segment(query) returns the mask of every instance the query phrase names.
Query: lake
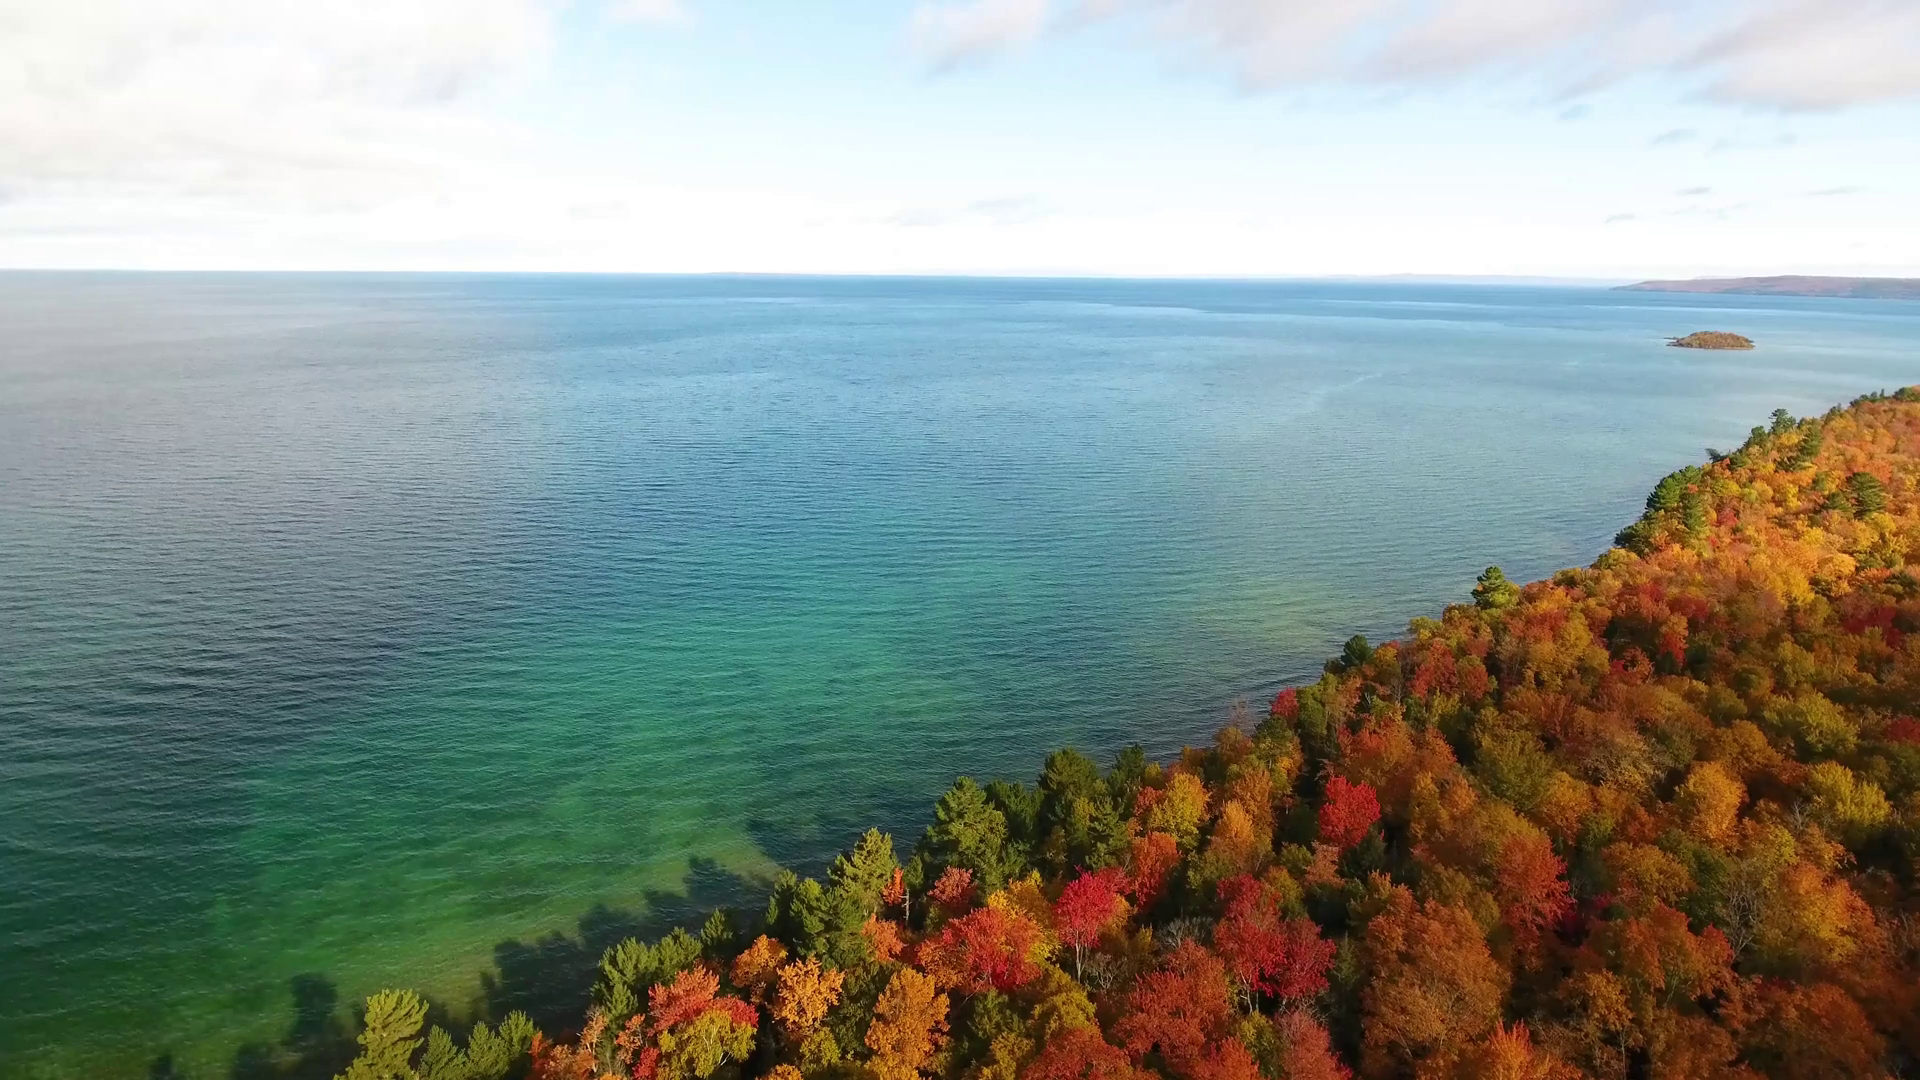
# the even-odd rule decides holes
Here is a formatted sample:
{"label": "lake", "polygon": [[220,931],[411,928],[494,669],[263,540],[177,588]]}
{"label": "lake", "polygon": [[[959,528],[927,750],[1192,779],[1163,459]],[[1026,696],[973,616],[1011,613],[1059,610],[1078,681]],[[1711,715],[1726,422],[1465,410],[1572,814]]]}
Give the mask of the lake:
{"label": "lake", "polygon": [[[10,1076],[246,1076],[333,1038],[361,995],[390,984],[424,989],[455,1013],[565,1003],[607,942],[755,894],[777,863],[815,870],[871,823],[909,844],[955,773],[1030,778],[1049,749],[1072,743],[1102,759],[1134,740],[1163,755],[1318,667],[1352,633],[1386,637],[1466,594],[1489,563],[1524,581],[1596,557],[1662,474],[1738,443],[1777,406],[1799,414],[1920,380],[1920,303],[1624,293],[1594,289],[1380,284],[927,279],[11,274],[0,284],[0,971],[0,1071]],[[1670,349],[1664,338],[1707,328],[1755,337],[1751,354]]]}

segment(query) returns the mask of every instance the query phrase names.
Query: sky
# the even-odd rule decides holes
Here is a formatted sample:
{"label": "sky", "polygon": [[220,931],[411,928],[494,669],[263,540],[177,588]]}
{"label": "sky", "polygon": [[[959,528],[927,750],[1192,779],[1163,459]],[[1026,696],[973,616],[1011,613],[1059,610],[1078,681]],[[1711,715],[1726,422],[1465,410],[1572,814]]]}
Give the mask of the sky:
{"label": "sky", "polygon": [[1633,278],[1778,273],[1920,276],[1920,0],[0,0],[0,267],[970,274],[1273,277],[1403,274]]}

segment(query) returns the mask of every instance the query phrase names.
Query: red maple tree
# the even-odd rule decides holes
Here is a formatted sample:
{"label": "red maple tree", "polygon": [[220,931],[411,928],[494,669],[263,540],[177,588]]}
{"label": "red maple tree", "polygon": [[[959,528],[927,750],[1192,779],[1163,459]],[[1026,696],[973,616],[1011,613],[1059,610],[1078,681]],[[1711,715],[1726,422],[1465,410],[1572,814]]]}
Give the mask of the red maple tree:
{"label": "red maple tree", "polygon": [[1316,924],[1305,918],[1282,919],[1277,897],[1257,880],[1244,875],[1221,883],[1220,890],[1226,912],[1214,930],[1214,944],[1232,974],[1250,991],[1264,992],[1282,1001],[1304,1001],[1327,989],[1327,975],[1336,951],[1335,944],[1322,938]]}
{"label": "red maple tree", "polygon": [[1010,991],[1026,984],[1039,974],[1038,955],[1045,945],[1042,929],[1023,913],[998,907],[982,907],[946,924],[938,936],[922,943],[920,953],[924,967],[945,987],[957,988],[971,994],[991,990]]}
{"label": "red maple tree", "polygon": [[1075,976],[1080,977],[1086,947],[1096,943],[1102,934],[1126,917],[1128,909],[1122,894],[1127,884],[1125,876],[1116,866],[1084,873],[1066,886],[1054,907],[1055,926],[1061,940],[1075,948]]}
{"label": "red maple tree", "polygon": [[1354,846],[1364,839],[1372,825],[1380,818],[1380,805],[1374,788],[1366,783],[1352,783],[1337,775],[1330,778],[1326,784],[1323,803],[1318,812],[1319,835],[1322,840],[1343,851]]}

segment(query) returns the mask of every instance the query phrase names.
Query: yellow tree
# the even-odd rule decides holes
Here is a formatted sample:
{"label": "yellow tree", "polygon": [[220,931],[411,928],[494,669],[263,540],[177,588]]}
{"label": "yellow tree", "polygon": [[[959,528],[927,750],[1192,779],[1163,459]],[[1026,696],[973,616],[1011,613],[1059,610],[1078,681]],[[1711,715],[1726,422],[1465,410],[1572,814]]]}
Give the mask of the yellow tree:
{"label": "yellow tree", "polygon": [[1146,810],[1144,823],[1147,830],[1163,832],[1173,835],[1183,850],[1191,850],[1198,840],[1200,829],[1207,817],[1210,795],[1205,785],[1198,777],[1186,772],[1175,773],[1166,787],[1153,793]]}
{"label": "yellow tree", "polygon": [[789,954],[784,945],[763,933],[735,959],[731,972],[731,979],[734,985],[749,992],[754,1002],[763,1002],[768,990],[776,981],[781,967]]}
{"label": "yellow tree", "polygon": [[844,974],[838,971],[824,970],[816,957],[787,964],[779,969],[777,979],[778,989],[770,1011],[793,1045],[799,1045],[816,1029],[827,1013],[839,1000]]}
{"label": "yellow tree", "polygon": [[1693,833],[1711,842],[1723,842],[1732,832],[1746,794],[1743,785],[1720,764],[1709,761],[1695,765],[1677,791],[1674,802],[1682,821]]}
{"label": "yellow tree", "polygon": [[947,995],[938,991],[932,978],[911,968],[901,968],[892,978],[879,997],[865,1040],[874,1053],[872,1065],[880,1080],[913,1080],[944,1041],[949,1000]]}

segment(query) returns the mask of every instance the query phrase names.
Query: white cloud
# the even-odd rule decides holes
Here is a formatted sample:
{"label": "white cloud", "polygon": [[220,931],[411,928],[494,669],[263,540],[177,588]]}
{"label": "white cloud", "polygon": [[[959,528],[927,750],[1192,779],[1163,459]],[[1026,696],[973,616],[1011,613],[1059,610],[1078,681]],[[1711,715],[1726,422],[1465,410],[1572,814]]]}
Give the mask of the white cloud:
{"label": "white cloud", "polygon": [[1920,4],[1912,0],[1778,0],[1758,15],[1730,25],[1709,40],[1686,62],[1715,74],[1709,92],[1718,99],[1794,108],[1819,109],[1920,96]]}
{"label": "white cloud", "polygon": [[[1059,0],[1064,23],[1084,26],[1114,20],[1140,22],[1162,48],[1227,67],[1243,87],[1257,91],[1320,81],[1402,86],[1501,76],[1530,77],[1558,93],[1573,95],[1649,71],[1676,76],[1693,83],[1705,96],[1728,103],[1788,109],[1826,109],[1920,96],[1920,3],[1915,0],[1294,0]],[[1046,0],[979,0],[963,7],[921,8],[914,17],[916,34],[937,28],[948,49],[933,51],[937,60],[980,59],[1003,47],[1028,42],[1053,14]]]}
{"label": "white cloud", "polygon": [[102,197],[136,192],[193,197],[351,201],[403,180],[419,181],[434,170],[435,149],[471,127],[458,105],[537,60],[548,49],[553,11],[545,0],[87,0],[0,0],[0,186],[19,194],[87,193]]}
{"label": "white cloud", "polygon": [[1617,23],[1644,17],[1639,4],[1610,0],[1556,0],[1552,3],[1518,3],[1513,0],[1453,0],[1432,6],[1426,18],[1414,18],[1395,33],[1390,33],[1370,64],[1373,76],[1390,81],[1456,76],[1491,67],[1539,63],[1568,44],[1617,30]]}
{"label": "white cloud", "polygon": [[[1572,203],[1557,188],[1539,197],[1566,209],[1558,244],[1544,245],[1537,230],[1554,219],[1507,170],[1531,161],[1524,147],[1428,194],[1391,176],[1347,190],[1300,168],[1298,191],[1271,187],[1251,159],[1249,188],[1120,176],[1098,195],[1026,150],[922,139],[897,177],[863,136],[873,118],[853,111],[845,137],[811,157],[744,138],[707,160],[713,111],[622,83],[597,99],[591,69],[549,81],[563,13],[657,22],[713,10],[695,0],[0,0],[0,266],[81,266],[741,270],[997,270],[1134,273],[1550,272],[1633,266],[1629,273],[1753,269],[1791,258],[1810,266],[1907,269],[1920,245],[1910,221],[1912,157],[1894,138],[1837,146],[1827,119],[1795,120],[1821,147],[1821,167],[1781,180],[1782,191],[1811,193],[1865,177],[1873,188],[1858,197],[1787,199],[1741,213],[1737,235],[1710,233],[1717,221],[1649,210],[1681,183],[1731,184],[1739,164],[1789,165],[1779,125],[1763,117],[1722,135],[1717,123],[1659,160],[1688,167],[1634,202]],[[914,43],[933,64],[959,64],[1061,32],[1133,37],[1265,87],[1332,79],[1379,86],[1515,75],[1551,85],[1656,70],[1691,73],[1697,91],[1730,100],[1811,105],[1897,94],[1911,73],[1882,59],[1910,54],[1901,10],[1870,0],[1825,0],[1831,24],[1782,23],[1803,1],[1573,0],[1542,13],[1493,0],[966,0],[926,0],[913,17]],[[1460,200],[1508,184],[1516,196],[1467,213]],[[1823,56],[1878,27],[1886,37],[1829,64]],[[1327,157],[1326,165],[1395,141],[1387,122],[1378,140]],[[1633,223],[1599,224],[1614,209],[1641,211]],[[1703,249],[1727,265],[1687,265]],[[1683,112],[1646,130],[1699,120]],[[815,182],[857,171],[860,184]]]}
{"label": "white cloud", "polygon": [[1032,42],[1044,28],[1049,16],[1049,0],[968,0],[958,3],[923,3],[914,11],[908,31],[914,48],[940,68],[952,67]]}

